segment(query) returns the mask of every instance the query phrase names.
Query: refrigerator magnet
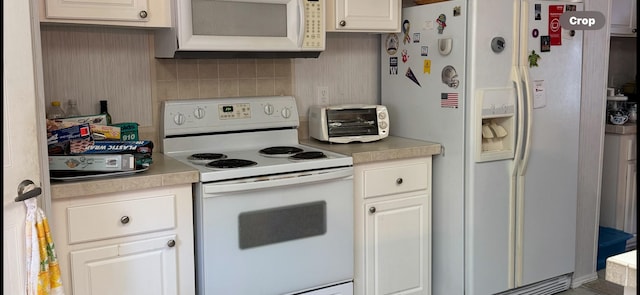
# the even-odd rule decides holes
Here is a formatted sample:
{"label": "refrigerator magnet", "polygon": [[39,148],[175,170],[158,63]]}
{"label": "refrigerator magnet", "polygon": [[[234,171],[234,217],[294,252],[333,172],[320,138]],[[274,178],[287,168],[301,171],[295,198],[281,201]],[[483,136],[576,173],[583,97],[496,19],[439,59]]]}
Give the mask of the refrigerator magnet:
{"label": "refrigerator magnet", "polygon": [[411,37],[409,34],[410,28],[410,24],[409,20],[404,19],[402,26],[402,31],[404,34],[403,44],[411,43]]}
{"label": "refrigerator magnet", "polygon": [[457,73],[454,67],[450,65],[448,65],[443,68],[441,76],[442,80],[443,83],[452,88],[456,88],[459,86],[459,82]]}
{"label": "refrigerator magnet", "polygon": [[394,55],[397,53],[398,45],[398,38],[397,34],[393,33],[395,34],[388,34],[385,42],[386,52],[390,55]]}
{"label": "refrigerator magnet", "polygon": [[392,75],[397,75],[398,73],[398,58],[396,57],[390,57],[389,64],[389,74]]}
{"label": "refrigerator magnet", "polygon": [[430,74],[431,70],[431,60],[427,59],[426,58],[423,62],[423,73],[425,73]]}
{"label": "refrigerator magnet", "polygon": [[421,46],[421,56],[428,56],[428,46]]}
{"label": "refrigerator magnet", "polygon": [[420,41],[420,33],[413,33],[413,43],[419,43]]}
{"label": "refrigerator magnet", "polygon": [[541,43],[540,51],[543,52],[549,52],[551,48],[551,45],[550,36],[541,36],[540,39]]}
{"label": "refrigerator magnet", "polygon": [[407,62],[409,57],[408,53],[406,49],[403,49],[402,52],[402,59],[403,63],[406,63]]}
{"label": "refrigerator magnet", "polygon": [[533,38],[537,38],[539,35],[539,30],[537,29],[533,29],[532,32],[532,36]]}
{"label": "refrigerator magnet", "polygon": [[529,67],[537,67],[538,65],[538,61],[541,57],[534,51],[536,50],[532,50],[528,57]]}
{"label": "refrigerator magnet", "polygon": [[409,78],[411,80],[416,84],[421,87],[421,86],[416,77],[412,71],[410,67],[408,67],[405,76]]}
{"label": "refrigerator magnet", "polygon": [[564,5],[550,5],[548,9],[549,9],[548,13],[549,17],[548,24],[548,33],[550,37],[550,45],[554,46],[555,45],[561,45],[562,33],[560,21],[560,18],[563,13],[564,9]]}
{"label": "refrigerator magnet", "polygon": [[454,17],[462,15],[461,14],[461,6],[455,6],[453,9],[453,15]]}
{"label": "refrigerator magnet", "polygon": [[443,34],[443,32],[446,26],[446,17],[444,14],[440,14],[438,18],[437,17],[436,22],[438,25],[438,29],[437,27],[438,33],[439,34]]}
{"label": "refrigerator magnet", "polygon": [[441,100],[440,102],[441,108],[458,108],[458,97],[459,97],[458,93],[441,93]]}
{"label": "refrigerator magnet", "polygon": [[535,13],[534,11],[535,15],[535,17],[534,15],[535,20],[541,20],[541,4],[535,4],[534,7]]}

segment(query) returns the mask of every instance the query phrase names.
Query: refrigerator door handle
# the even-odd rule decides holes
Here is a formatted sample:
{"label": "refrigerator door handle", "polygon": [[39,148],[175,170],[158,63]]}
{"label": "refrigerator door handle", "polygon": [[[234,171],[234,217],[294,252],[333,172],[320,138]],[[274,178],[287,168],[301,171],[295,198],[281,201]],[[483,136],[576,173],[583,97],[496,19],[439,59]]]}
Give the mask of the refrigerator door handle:
{"label": "refrigerator door handle", "polygon": [[518,168],[520,164],[522,157],[523,137],[524,133],[524,126],[523,122],[524,114],[524,100],[523,85],[521,76],[517,67],[513,67],[512,75],[516,90],[516,103],[517,107],[516,114],[517,117],[515,129],[516,129],[516,139],[514,153],[514,158],[512,176],[518,176]]}
{"label": "refrigerator door handle", "polygon": [[529,72],[526,66],[521,65],[522,73],[522,82],[524,85],[524,97],[526,112],[524,119],[525,123],[525,130],[523,148],[522,162],[519,168],[518,175],[525,175],[531,151],[531,135],[532,123],[533,95],[533,91],[531,85],[530,79]]}

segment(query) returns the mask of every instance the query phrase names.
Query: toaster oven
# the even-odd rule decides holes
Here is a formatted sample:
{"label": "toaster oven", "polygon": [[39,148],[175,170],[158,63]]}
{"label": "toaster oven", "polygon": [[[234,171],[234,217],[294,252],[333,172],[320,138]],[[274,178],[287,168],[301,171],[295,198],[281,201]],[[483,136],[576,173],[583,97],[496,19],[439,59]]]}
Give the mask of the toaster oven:
{"label": "toaster oven", "polygon": [[309,110],[309,133],[310,137],[323,141],[338,143],[363,142],[370,142],[379,140],[388,136],[389,132],[389,120],[387,108],[382,105],[349,104],[351,105],[315,106],[311,106]]}

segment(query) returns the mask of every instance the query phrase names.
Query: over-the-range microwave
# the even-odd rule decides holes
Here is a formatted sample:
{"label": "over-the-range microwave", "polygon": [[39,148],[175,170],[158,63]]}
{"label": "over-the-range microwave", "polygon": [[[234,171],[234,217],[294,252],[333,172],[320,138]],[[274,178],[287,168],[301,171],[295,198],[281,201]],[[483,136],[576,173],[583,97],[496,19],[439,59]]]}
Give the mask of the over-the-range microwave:
{"label": "over-the-range microwave", "polygon": [[317,57],[325,48],[325,0],[175,0],[174,27],[155,30],[155,52],[157,58],[232,58],[253,57],[257,58],[296,57]]}
{"label": "over-the-range microwave", "polygon": [[389,118],[387,108],[382,105],[350,104],[348,105],[318,106],[320,105],[311,106],[309,110],[309,133],[310,137],[323,141],[338,143],[363,142],[370,142],[379,140],[385,138],[389,135]]}

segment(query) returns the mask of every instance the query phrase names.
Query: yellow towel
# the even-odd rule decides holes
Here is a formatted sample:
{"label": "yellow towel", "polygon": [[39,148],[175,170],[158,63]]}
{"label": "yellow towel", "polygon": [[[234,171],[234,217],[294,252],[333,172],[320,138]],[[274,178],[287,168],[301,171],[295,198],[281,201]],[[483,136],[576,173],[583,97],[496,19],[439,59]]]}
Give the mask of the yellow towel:
{"label": "yellow towel", "polygon": [[24,201],[27,207],[26,232],[27,276],[27,295],[64,295],[60,270],[55,251],[55,246],[50,231],[48,222],[42,209],[38,208],[36,199],[32,198]]}

